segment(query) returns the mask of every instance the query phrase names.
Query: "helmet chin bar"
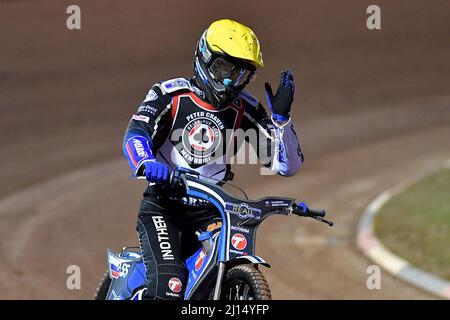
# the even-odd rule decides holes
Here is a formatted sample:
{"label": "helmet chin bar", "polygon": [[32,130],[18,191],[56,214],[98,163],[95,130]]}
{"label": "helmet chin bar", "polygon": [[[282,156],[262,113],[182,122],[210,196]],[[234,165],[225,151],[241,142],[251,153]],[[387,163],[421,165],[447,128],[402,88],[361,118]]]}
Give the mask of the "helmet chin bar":
{"label": "helmet chin bar", "polygon": [[[236,87],[233,84],[233,79],[227,78],[219,82],[219,79],[215,79],[208,68],[208,63],[204,61],[199,48],[197,44],[193,64],[196,81],[200,88],[204,91],[206,98],[210,104],[214,106],[218,109],[224,109],[228,103],[233,101],[250,81],[253,77],[255,70],[251,76],[246,78],[243,83]],[[237,65],[243,69],[249,70],[244,68],[244,63],[236,61]],[[211,56],[209,61],[212,61]]]}
{"label": "helmet chin bar", "polygon": [[233,100],[237,98],[239,94],[245,87],[249,83],[249,79],[239,86],[235,87],[232,83],[230,78],[229,84],[225,82],[226,78],[222,83],[214,79],[211,79],[211,88],[215,97],[216,102],[213,105],[220,109],[226,107],[228,103],[232,102]]}
{"label": "helmet chin bar", "polygon": [[218,109],[226,108],[226,104],[230,102],[236,98],[247,83],[245,83],[238,87],[231,86],[227,86],[222,83],[217,82],[216,80],[205,75],[208,71],[203,69],[200,61],[196,58],[194,61],[194,67],[195,79],[199,87],[204,91],[206,98],[210,104],[214,106]]}
{"label": "helmet chin bar", "polygon": [[220,91],[215,90],[214,88],[212,89],[214,97],[215,102],[211,104],[213,104],[217,109],[222,109],[226,107],[228,103],[232,102],[238,96],[240,92],[243,88],[237,88],[230,86],[232,87],[225,87],[225,89]]}

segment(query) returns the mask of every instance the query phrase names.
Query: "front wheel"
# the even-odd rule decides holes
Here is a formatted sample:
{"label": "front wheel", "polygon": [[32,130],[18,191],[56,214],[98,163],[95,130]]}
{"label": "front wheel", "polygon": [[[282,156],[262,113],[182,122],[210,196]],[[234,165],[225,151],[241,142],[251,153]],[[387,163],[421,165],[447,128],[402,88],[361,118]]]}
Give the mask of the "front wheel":
{"label": "front wheel", "polygon": [[232,268],[226,273],[221,295],[223,300],[271,300],[271,296],[270,289],[266,280],[262,273],[252,265],[239,265]]}

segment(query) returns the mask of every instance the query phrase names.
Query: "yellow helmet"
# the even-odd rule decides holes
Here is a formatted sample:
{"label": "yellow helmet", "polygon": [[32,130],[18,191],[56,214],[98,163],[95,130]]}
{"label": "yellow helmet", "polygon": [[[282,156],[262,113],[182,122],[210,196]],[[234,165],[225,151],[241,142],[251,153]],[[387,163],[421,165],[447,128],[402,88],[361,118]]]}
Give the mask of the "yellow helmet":
{"label": "yellow helmet", "polygon": [[213,22],[201,37],[197,45],[194,62],[194,70],[196,82],[204,91],[209,102],[217,107],[223,106],[229,101],[235,98],[244,87],[254,78],[257,68],[264,66],[259,42],[254,32],[249,28],[235,21],[227,19],[224,19]]}
{"label": "yellow helmet", "polygon": [[206,32],[206,41],[212,51],[216,53],[223,53],[235,58],[246,60],[257,67],[264,67],[259,41],[253,31],[248,27],[238,22],[228,19],[222,19],[212,23]]}

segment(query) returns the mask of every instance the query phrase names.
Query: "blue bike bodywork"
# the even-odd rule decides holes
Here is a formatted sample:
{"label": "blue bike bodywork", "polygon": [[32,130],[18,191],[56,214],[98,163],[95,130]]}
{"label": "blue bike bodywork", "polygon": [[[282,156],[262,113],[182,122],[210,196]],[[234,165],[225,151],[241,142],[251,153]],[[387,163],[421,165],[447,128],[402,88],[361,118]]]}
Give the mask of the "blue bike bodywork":
{"label": "blue bike bodywork", "polygon": [[[215,205],[221,214],[222,224],[220,231],[215,233],[207,232],[201,233],[198,237],[203,246],[185,261],[188,272],[188,280],[184,295],[184,300],[199,299],[211,299],[214,293],[214,299],[220,299],[221,287],[226,267],[241,264],[263,265],[271,267],[266,261],[254,254],[257,227],[265,218],[273,214],[281,214],[286,215],[301,207],[297,207],[293,199],[288,198],[268,197],[255,201],[238,198],[228,193],[221,187],[201,179],[196,172],[186,169],[179,168],[173,172],[172,181],[177,181],[184,186],[186,195],[206,200]],[[145,267],[139,248],[132,247],[123,249],[121,253],[117,254],[111,251],[107,252],[109,275],[112,281],[105,299],[109,300],[121,300],[130,298],[135,290],[145,284]],[[302,210],[307,211],[306,205]]]}

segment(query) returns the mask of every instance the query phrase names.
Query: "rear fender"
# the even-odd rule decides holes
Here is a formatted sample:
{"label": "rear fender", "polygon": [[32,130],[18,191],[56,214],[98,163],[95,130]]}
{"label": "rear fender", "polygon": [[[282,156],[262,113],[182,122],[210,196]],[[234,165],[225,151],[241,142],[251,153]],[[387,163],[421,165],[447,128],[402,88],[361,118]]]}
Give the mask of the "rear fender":
{"label": "rear fender", "polygon": [[131,297],[134,289],[145,284],[145,267],[141,256],[139,255],[126,254],[122,256],[117,256],[113,251],[108,250],[107,254],[109,270],[109,275],[112,281],[107,296],[107,300],[123,300]]}

